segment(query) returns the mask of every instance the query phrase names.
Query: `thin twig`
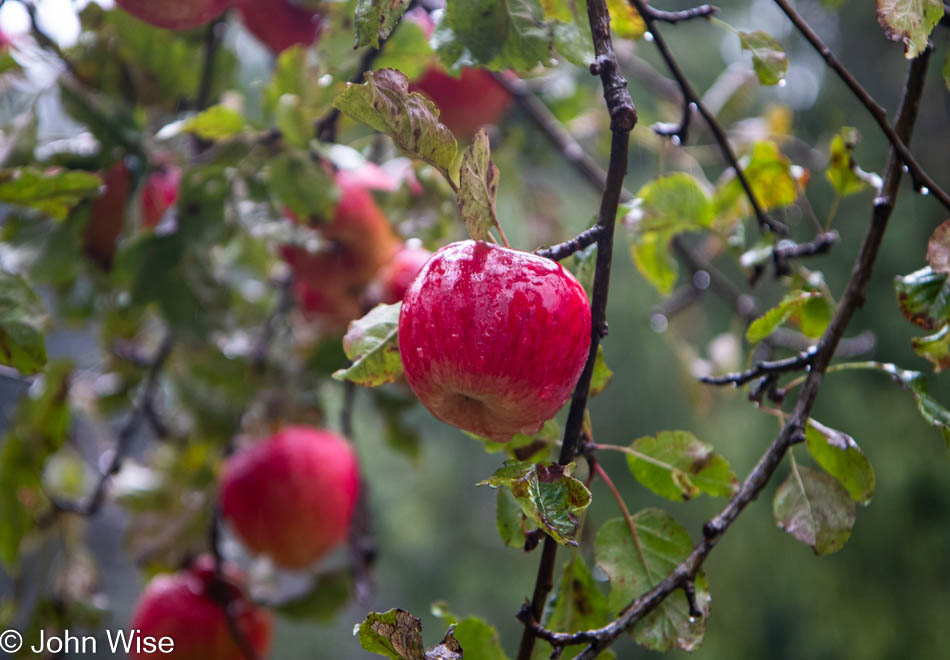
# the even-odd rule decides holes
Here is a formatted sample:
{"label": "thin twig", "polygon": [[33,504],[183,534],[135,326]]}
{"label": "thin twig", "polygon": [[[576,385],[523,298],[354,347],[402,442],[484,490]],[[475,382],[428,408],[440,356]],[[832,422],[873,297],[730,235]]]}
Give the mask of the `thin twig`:
{"label": "thin twig", "polygon": [[92,495],[85,503],[57,500],[52,503],[57,510],[89,517],[96,515],[104,503],[106,491],[109,481],[120,469],[131,448],[132,441],[141,424],[148,421],[148,410],[157,391],[160,374],[174,346],[174,334],[169,330],[152,359],[139,396],[126,420],[117,432],[117,441],[109,463],[100,475]]}
{"label": "thin twig", "polygon": [[887,113],[860,84],[850,72],[845,68],[811,27],[786,0],[774,0],[798,30],[825,61],[828,67],[835,72],[872,116],[911,176],[915,190],[919,192],[925,189],[936,198],[948,209],[950,209],[950,196],[927,174],[916,160],[897,130],[888,123]]}
{"label": "thin twig", "polygon": [[218,51],[220,47],[225,26],[225,14],[208,24],[205,35],[202,71],[194,108],[199,111],[203,110],[209,105],[214,78],[214,71]]}
{"label": "thin twig", "polygon": [[240,650],[245,660],[258,660],[258,655],[256,651],[242,628],[234,610],[235,598],[223,569],[224,560],[220,547],[221,542],[220,527],[220,511],[216,503],[212,508],[212,514],[209,529],[209,546],[214,562],[214,582],[211,589],[211,595],[220,607],[225,616],[228,628],[232,638]]}
{"label": "thin twig", "polygon": [[815,358],[817,347],[816,347],[791,357],[773,361],[761,361],[748,370],[716,377],[705,376],[700,378],[703,383],[714,385],[732,385],[741,386],[759,377],[804,369],[811,365]]}
{"label": "thin twig", "polygon": [[[587,362],[574,391],[565,428],[559,462],[565,464],[571,462],[578,453],[591,378],[600,340],[607,333],[606,312],[616,215],[623,189],[623,183],[627,169],[629,137],[637,121],[637,113],[615,55],[610,33],[610,16],[605,0],[588,0],[587,5],[596,58],[590,73],[600,76],[609,117],[612,137],[609,163],[597,223],[602,229],[597,241],[598,246],[591,307],[591,343]],[[531,614],[535,620],[540,620],[547,597],[552,588],[557,544],[549,535],[545,539],[531,603]],[[525,626],[516,660],[530,660],[535,644],[536,636],[531,626]]]}
{"label": "thin twig", "polygon": [[840,239],[837,231],[822,232],[812,241],[797,244],[792,242],[782,241],[773,250],[773,260],[776,271],[776,277],[790,273],[789,261],[796,259],[826,254],[834,244]]}
{"label": "thin twig", "polygon": [[738,161],[724,130],[716,118],[709,110],[689,82],[656,26],[655,21],[648,11],[646,3],[641,0],[628,0],[643,18],[647,28],[653,36],[653,41],[674,78],[679,85],[684,98],[684,109],[679,129],[665,134],[677,137],[680,144],[686,143],[689,120],[691,113],[690,105],[693,104],[707,123],[720,150],[734,172],[742,187],[758,221],[763,230],[769,230],[785,235],[789,231],[784,224],[768,215],[761,205]]}
{"label": "thin twig", "polygon": [[717,7],[708,4],[704,4],[699,6],[679,11],[666,11],[657,9],[649,5],[646,6],[647,13],[651,19],[668,23],[673,24],[697,18],[708,18],[713,14],[718,11]]}
{"label": "thin twig", "polygon": [[536,250],[534,254],[557,261],[564,259],[581,250],[597,242],[603,230],[602,226],[598,224],[582,232],[574,238],[562,243],[549,247]]}

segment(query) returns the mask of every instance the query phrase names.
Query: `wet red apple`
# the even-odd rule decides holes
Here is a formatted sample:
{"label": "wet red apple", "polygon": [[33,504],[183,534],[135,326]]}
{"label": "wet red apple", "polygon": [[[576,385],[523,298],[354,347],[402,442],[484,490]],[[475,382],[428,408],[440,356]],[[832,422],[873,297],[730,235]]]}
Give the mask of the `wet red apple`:
{"label": "wet red apple", "polygon": [[212,20],[224,12],[231,3],[231,0],[116,0],[119,6],[136,17],[146,22],[159,27],[171,29],[185,29],[192,28]]}
{"label": "wet red apple", "polygon": [[138,636],[159,639],[167,636],[173,643],[173,652],[167,653],[133,647],[129,655],[131,660],[147,660],[162,656],[184,660],[245,660],[245,654],[234,639],[224,608],[226,605],[246,640],[261,658],[265,655],[271,639],[271,622],[267,614],[253,605],[244,594],[241,575],[232,565],[224,564],[221,576],[215,575],[213,558],[208,554],[197,558],[190,568],[171,574],[159,575],[149,582],[133,613],[131,629],[139,631]]}
{"label": "wet red apple", "polygon": [[359,470],[356,456],[346,439],[332,432],[307,426],[284,427],[273,436],[234,454],[227,463],[221,480],[220,503],[222,515],[249,549],[268,556],[279,566],[291,569],[304,569],[315,562],[346,539],[359,489]]}
{"label": "wet red apple", "polygon": [[467,431],[499,441],[508,441],[515,433],[534,433],[555,414],[569,397],[583,369],[589,350],[591,331],[590,307],[585,291],[572,274],[553,260],[479,241],[466,241],[451,244],[437,251],[420,272],[403,299],[398,331],[399,347],[407,381],[420,401],[439,419]]}
{"label": "wet red apple", "polygon": [[319,35],[321,14],[296,5],[286,0],[237,0],[236,5],[245,25],[252,34],[269,48],[273,53],[277,54],[294,45],[308,46],[314,43]]}

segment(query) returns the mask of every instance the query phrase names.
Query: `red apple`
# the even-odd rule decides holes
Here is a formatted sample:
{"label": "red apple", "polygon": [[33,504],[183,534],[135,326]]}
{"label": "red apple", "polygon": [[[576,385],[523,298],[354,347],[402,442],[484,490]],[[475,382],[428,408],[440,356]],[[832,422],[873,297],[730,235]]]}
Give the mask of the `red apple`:
{"label": "red apple", "polygon": [[515,433],[536,433],[545,421],[553,417],[568,398],[583,369],[589,351],[591,332],[590,308],[585,291],[572,274],[553,260],[479,241],[466,241],[451,244],[437,251],[420,272],[403,299],[398,331],[399,347],[407,381],[418,398],[436,418],[473,433],[499,441],[508,441]]}
{"label": "red apple", "polygon": [[284,427],[272,437],[234,454],[226,464],[221,481],[220,500],[221,513],[249,549],[270,556],[277,565],[291,569],[303,569],[317,561],[346,538],[359,490],[359,470],[356,456],[345,439],[329,431],[303,426]]}
{"label": "red apple", "polygon": [[321,14],[298,6],[286,0],[237,0],[236,4],[245,25],[252,34],[269,48],[273,53],[277,54],[296,44],[308,46],[315,42],[321,31],[320,22],[322,18]]}
{"label": "red apple", "polygon": [[117,0],[117,4],[131,14],[146,22],[159,27],[178,30],[192,28],[212,20],[224,12],[231,3],[231,0]]}
{"label": "red apple", "polygon": [[85,254],[105,268],[110,268],[115,252],[118,238],[124,226],[127,204],[132,191],[132,183],[130,174],[123,160],[119,161],[103,173],[103,189],[101,195],[93,201],[90,212],[90,217],[83,231],[83,250]]}
{"label": "red apple", "polygon": [[481,69],[463,68],[459,77],[453,77],[437,66],[432,66],[417,80],[410,85],[410,90],[425,93],[440,109],[440,121],[459,137],[463,139],[470,137],[482,126],[497,122],[511,104],[511,95],[495,80],[490,72]]}
{"label": "red apple", "polygon": [[148,177],[143,187],[141,200],[142,224],[148,228],[153,228],[158,225],[168,209],[177,202],[181,175],[181,170],[178,166],[168,165],[155,170]]}
{"label": "red apple", "polygon": [[245,655],[234,639],[224,608],[228,607],[245,638],[261,658],[266,652],[271,638],[271,624],[268,615],[249,602],[244,593],[240,573],[232,566],[224,564],[221,576],[215,576],[214,561],[209,554],[197,558],[190,568],[173,574],[159,575],[150,581],[136,607],[132,618],[131,629],[139,631],[139,637],[172,638],[175,648],[169,655],[160,652],[148,653],[145,648],[136,650],[135,645],[129,656],[131,660],[146,660],[163,655],[180,660],[245,660]]}
{"label": "red apple", "polygon": [[419,272],[432,255],[430,251],[420,245],[416,245],[410,242],[397,252],[393,259],[380,270],[372,286],[371,299],[375,302],[391,304],[401,301]]}

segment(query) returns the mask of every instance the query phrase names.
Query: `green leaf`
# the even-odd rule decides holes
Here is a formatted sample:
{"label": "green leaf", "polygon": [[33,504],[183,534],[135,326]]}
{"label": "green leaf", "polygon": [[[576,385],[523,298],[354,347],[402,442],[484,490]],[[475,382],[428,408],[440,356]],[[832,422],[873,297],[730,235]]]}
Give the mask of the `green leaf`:
{"label": "green leaf", "polygon": [[[422,627],[421,620],[404,610],[394,609],[384,613],[371,612],[363,622],[354,627],[354,633],[365,650],[396,660],[462,660],[462,646],[454,635],[455,627],[451,626],[440,644],[427,651],[424,650],[421,631]],[[470,625],[465,632],[474,642],[482,640],[478,637],[483,632]],[[471,653],[469,657],[482,657]],[[493,660],[496,656],[483,656]],[[504,655],[500,655],[499,660],[505,660]]]}
{"label": "green leaf", "polygon": [[676,263],[670,252],[670,242],[675,235],[685,231],[706,229],[711,225],[714,217],[714,208],[708,196],[696,178],[688,174],[680,172],[654,180],[641,188],[625,219],[633,234],[632,256],[639,271],[664,295],[671,293],[677,277]]}
{"label": "green leaf", "polygon": [[[448,69],[457,71],[466,66],[479,66],[494,70],[513,69],[517,71],[529,71],[541,64],[548,64],[554,47],[566,58],[578,65],[588,64],[592,58],[586,13],[580,3],[570,2],[571,22],[554,19],[546,20],[539,0],[448,0],[443,17],[437,25],[432,40],[441,59]],[[567,20],[567,4],[561,2],[564,11],[555,11],[558,16]]]}
{"label": "green leaf", "polygon": [[71,209],[84,199],[94,196],[102,183],[99,177],[92,173],[79,171],[62,171],[50,173],[43,172],[35,168],[28,167],[15,169],[0,169],[0,203],[29,207],[58,220],[64,220]]}
{"label": "green leaf", "polygon": [[268,181],[274,194],[295,213],[302,218],[323,218],[331,215],[339,196],[339,191],[329,173],[322,167],[315,164],[309,154],[301,150],[293,149],[280,154],[270,161],[268,167]]}
{"label": "green leaf", "polygon": [[502,647],[499,635],[495,628],[476,617],[468,617],[455,624],[452,633],[464,651],[466,658],[472,658],[480,660],[509,660]]}
{"label": "green leaf", "polygon": [[873,495],[876,483],[875,470],[852,437],[822,424],[813,419],[809,419],[806,431],[806,442],[809,451],[818,464],[841,483],[856,502],[868,503]]}
{"label": "green leaf", "polygon": [[490,231],[498,222],[495,206],[495,202],[500,176],[499,170],[490,158],[490,146],[487,131],[483,127],[476,132],[471,145],[463,154],[461,162],[459,191],[457,197],[459,211],[465,223],[470,237],[474,240],[488,240]]}
{"label": "green leaf", "polygon": [[934,366],[934,371],[938,373],[950,365],[950,324],[946,324],[935,333],[922,337],[914,337],[911,341],[914,351],[920,356],[931,362]]}
{"label": "green leaf", "polygon": [[841,549],[849,538],[855,519],[855,504],[845,487],[831,475],[793,464],[792,472],[783,484],[777,490],[773,504],[773,514],[778,527],[812,548],[817,556],[825,555]]}
{"label": "green leaf", "polygon": [[944,7],[941,0],[877,0],[877,17],[888,38],[893,41],[903,41],[905,48],[905,57],[912,59],[917,57],[927,46],[930,33],[944,15]]}
{"label": "green leaf", "polygon": [[737,491],[739,484],[727,461],[709,445],[700,441],[692,434],[686,431],[663,431],[654,436],[646,436],[635,440],[626,452],[628,467],[640,483],[659,495],[675,501],[685,501],[704,492],[713,496],[729,497]]}
{"label": "green leaf", "polygon": [[950,412],[928,393],[928,388],[926,378],[919,371],[905,370],[891,363],[887,363],[879,366],[903,387],[911,391],[917,402],[919,414],[931,425],[939,428],[950,449]]}
{"label": "green leaf", "polygon": [[311,585],[304,594],[282,602],[274,608],[282,616],[294,621],[314,621],[324,623],[332,620],[348,605],[352,588],[352,577],[349,569],[343,569],[319,574],[313,577]]}
{"label": "green leaf", "polygon": [[810,299],[802,306],[799,313],[800,327],[801,331],[805,336],[813,338],[818,338],[822,336],[833,315],[833,305],[823,296]]}
{"label": "green leaf", "polygon": [[947,220],[937,227],[928,241],[927,256],[927,260],[934,272],[939,273],[950,273],[950,220]]}
{"label": "green leaf", "polygon": [[276,126],[285,142],[300,149],[306,149],[310,141],[312,129],[312,121],[304,110],[300,97],[294,94],[284,94],[279,97],[276,108],[275,119]]}
{"label": "green leaf", "polygon": [[295,45],[285,50],[277,57],[272,75],[263,91],[262,103],[266,112],[276,115],[281,97],[290,94],[300,99],[300,107],[313,121],[323,113],[332,101],[333,90],[332,86],[321,85],[319,80],[325,72],[310,59],[308,49],[300,45]]}
{"label": "green leaf", "polygon": [[809,301],[822,296],[817,292],[795,291],[785,296],[780,303],[752,322],[746,331],[746,338],[749,343],[755,344],[765,339],[781,325],[793,315],[799,312]]}
{"label": "green leaf", "polygon": [[354,628],[354,635],[357,636],[364,650],[396,660],[423,660],[425,656],[421,631],[422,627],[421,620],[402,609],[392,609],[384,613],[371,612],[365,620]]}
{"label": "green leaf", "polygon": [[867,173],[858,166],[853,156],[853,152],[862,137],[856,128],[844,127],[833,137],[830,147],[830,160],[825,176],[839,195],[844,196],[856,193],[873,186],[875,175]]}
{"label": "green leaf", "polygon": [[50,364],[37,387],[37,396],[22,396],[13,423],[0,443],[0,521],[0,564],[12,572],[19,562],[21,542],[33,529],[47,502],[41,483],[41,475],[47,459],[64,445],[70,420],[68,394],[72,363],[56,362]]}
{"label": "green leaf", "polygon": [[388,37],[399,22],[410,4],[410,0],[358,0],[355,10],[356,34],[354,48],[370,45],[379,49],[380,40]]}
{"label": "green leaf", "polygon": [[782,46],[776,39],[766,32],[758,30],[753,32],[738,32],[742,49],[750,51],[753,57],[753,67],[761,84],[770,86],[775,85],[784,80],[788,67],[788,58]]}
{"label": "green leaf", "polygon": [[332,377],[337,380],[348,380],[364,386],[373,387],[394,381],[404,372],[398,346],[398,322],[401,303],[390,305],[380,304],[365,316],[352,322],[343,340],[344,352],[354,362],[349,368],[336,371]]}
{"label": "green leaf", "polygon": [[603,356],[603,345],[598,345],[598,350],[592,374],[590,388],[590,397],[594,397],[603,392],[610,383],[614,372],[607,366]]}
{"label": "green leaf", "polygon": [[508,459],[491,478],[478,484],[498,488],[504,487],[510,490],[520,505],[524,514],[559,543],[576,546],[575,536],[579,526],[577,514],[590,504],[591,496],[584,484],[571,476],[573,464],[564,466],[553,463],[538,464]]}
{"label": "green leaf", "polygon": [[639,190],[627,218],[636,233],[645,233],[659,231],[669,231],[676,232],[706,228],[710,226],[713,220],[714,209],[709,197],[697,179],[682,171],[649,182]]}
{"label": "green leaf", "polygon": [[618,37],[635,40],[642,38],[646,31],[646,24],[642,18],[629,0],[607,0],[607,4],[611,19],[611,29]]}
{"label": "green leaf", "polygon": [[524,529],[525,521],[525,516],[519,504],[510,490],[506,488],[499,488],[497,492],[496,507],[496,525],[500,536],[504,544],[508,547],[519,549],[524,549],[526,538]]}
{"label": "green leaf", "polygon": [[[544,624],[547,629],[568,632],[573,632],[600,627],[607,624],[611,619],[611,611],[606,597],[593,579],[581,556],[576,552],[574,557],[564,565],[560,580],[548,602]],[[539,639],[531,660],[548,660],[553,650],[550,644]],[[560,656],[561,660],[570,660],[580,654],[583,649],[582,644],[564,648]],[[615,659],[615,654],[608,649],[597,656],[599,660]]]}
{"label": "green leaf", "polygon": [[451,173],[457,152],[456,140],[450,130],[438,121],[439,113],[437,107],[423,95],[408,90],[408,80],[404,74],[392,68],[365,73],[366,82],[361,85],[351,84],[334,101],[334,106],[342,112],[380,132],[389,135],[400,148],[411,156],[424,160],[441,171],[446,178],[455,181]]}
{"label": "green leaf", "polygon": [[225,140],[241,133],[244,128],[244,119],[238,112],[223,105],[215,105],[186,120],[182,127],[184,131],[192,133],[205,140],[214,141]]}
{"label": "green leaf", "polygon": [[[790,205],[797,201],[800,184],[793,175],[791,161],[781,153],[777,145],[770,141],[758,141],[753,146],[751,152],[740,159],[740,165],[750,186],[763,209],[769,210]],[[718,188],[715,197],[715,208],[722,221],[750,215],[752,210],[743,187],[734,174]]]}
{"label": "green leaf", "polygon": [[950,318],[950,285],[947,280],[947,273],[937,273],[929,266],[904,276],[897,276],[894,282],[900,309],[906,318],[916,325],[928,331],[933,331],[943,326]]}
{"label": "green leaf", "polygon": [[45,320],[45,313],[40,298],[28,283],[21,276],[0,270],[0,364],[11,366],[24,374],[35,374],[45,366],[47,357],[43,327]]}
{"label": "green leaf", "polygon": [[[595,556],[597,564],[609,577],[611,587],[608,600],[611,611],[618,611],[637,597],[652,589],[680,564],[694,548],[688,533],[679,523],[663,511],[651,508],[638,512],[632,519],[635,537],[624,518],[609,519],[598,531],[595,541]],[[703,615],[693,621],[686,598],[681,589],[672,593],[655,609],[634,626],[631,633],[637,642],[652,650],[665,651],[675,648],[691,651],[699,647],[705,632],[705,620],[708,615],[710,599],[705,577],[700,573],[696,578],[696,603]]]}
{"label": "green leaf", "polygon": [[668,295],[672,293],[678,275],[677,264],[671,252],[670,246],[673,236],[670,232],[649,232],[640,236],[631,247],[631,255],[638,270],[662,295]]}

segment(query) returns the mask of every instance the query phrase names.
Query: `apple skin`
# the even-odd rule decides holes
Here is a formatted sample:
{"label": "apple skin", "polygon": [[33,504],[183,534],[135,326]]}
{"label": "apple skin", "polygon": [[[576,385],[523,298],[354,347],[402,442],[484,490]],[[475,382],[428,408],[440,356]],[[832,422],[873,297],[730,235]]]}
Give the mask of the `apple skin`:
{"label": "apple skin", "polygon": [[83,231],[83,252],[90,258],[106,269],[110,268],[116,249],[117,241],[124,225],[127,205],[132,192],[132,181],[130,172],[123,161],[118,161],[102,174],[103,184],[103,193],[93,201],[89,219]]}
{"label": "apple skin", "polygon": [[[216,589],[224,592],[237,623],[245,638],[261,658],[266,654],[271,638],[271,622],[269,616],[249,602],[244,594],[242,577],[234,566],[223,564],[221,579],[215,577],[213,557],[203,554],[195,560],[191,567],[173,574],[159,575],[150,581],[136,606],[130,628],[140,631],[140,636],[169,637],[174,641],[174,651],[168,656],[180,660],[244,660],[245,656],[233,638],[222,604],[216,597]],[[137,653],[133,648],[129,660],[148,660],[162,653]]]}
{"label": "apple skin", "polygon": [[439,249],[422,269],[403,299],[398,330],[400,352],[408,383],[421,402],[437,418],[462,429],[503,443],[516,433],[534,433],[564,405],[583,370],[589,351],[591,332],[590,306],[585,292],[574,276],[553,260],[479,241],[462,241]]}
{"label": "apple skin", "polygon": [[385,215],[376,203],[368,189],[361,183],[356,175],[341,171],[335,177],[340,190],[340,199],[330,220],[317,226],[322,237],[331,244],[327,248],[317,252],[310,252],[299,246],[285,245],[280,248],[281,255],[291,268],[296,301],[304,313],[317,319],[330,331],[344,330],[349,322],[360,316],[363,310],[361,299],[364,291],[381,267],[388,263],[400,249],[401,243]]}
{"label": "apple skin", "polygon": [[181,175],[181,169],[176,166],[166,166],[152,172],[148,177],[143,187],[141,201],[142,223],[145,228],[154,228],[159,224],[167,210],[177,202]]}
{"label": "apple skin", "polygon": [[222,14],[231,4],[231,0],[117,0],[117,4],[126,11],[149,24],[164,28],[178,30],[189,29],[208,22]]}
{"label": "apple skin", "polygon": [[248,30],[274,53],[278,54],[295,45],[309,46],[316,41],[321,31],[320,21],[323,15],[295,5],[285,0],[237,0],[236,5]]}
{"label": "apple skin", "polygon": [[496,123],[511,104],[512,100],[507,91],[495,80],[490,72],[481,69],[463,68],[459,77],[453,77],[437,66],[432,66],[425,71],[422,76],[410,85],[410,90],[425,93],[440,109],[440,121],[450,129],[457,137],[464,139],[470,138],[480,128],[485,125]]}
{"label": "apple skin", "polygon": [[305,569],[346,539],[355,507],[360,481],[358,461],[351,447],[344,438],[332,432],[307,426],[292,426],[284,428],[266,440],[234,454],[226,464],[221,481],[220,500],[221,513],[249,549],[268,556],[279,566],[289,569]]}

